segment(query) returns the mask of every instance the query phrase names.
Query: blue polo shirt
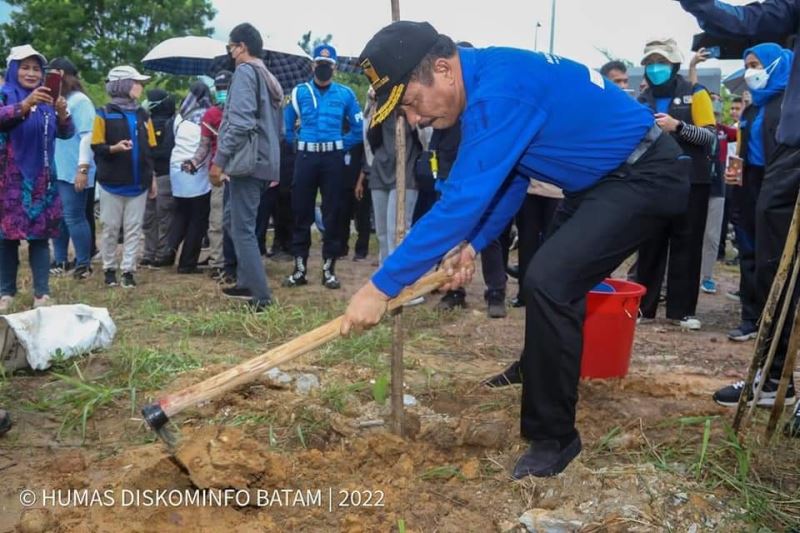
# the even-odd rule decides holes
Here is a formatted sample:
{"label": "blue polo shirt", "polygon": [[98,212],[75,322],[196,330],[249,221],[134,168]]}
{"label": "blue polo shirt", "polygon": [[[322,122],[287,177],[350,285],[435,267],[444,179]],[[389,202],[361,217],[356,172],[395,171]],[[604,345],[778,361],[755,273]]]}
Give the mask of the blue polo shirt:
{"label": "blue polo shirt", "polygon": [[[345,151],[362,142],[363,115],[354,93],[349,87],[335,82],[331,83],[326,89],[322,90],[312,80],[295,87],[291,93],[290,103],[284,108],[285,140],[291,144],[296,138],[301,141],[313,143],[343,141]],[[349,125],[349,132],[345,135],[342,128],[345,120]],[[295,124],[298,117],[300,121],[299,135],[295,133]]]}
{"label": "blue polo shirt", "polygon": [[371,279],[382,292],[392,297],[418,279],[458,243],[468,240],[479,252],[498,235],[516,213],[525,197],[530,178],[553,184],[570,193],[586,190],[624,162],[654,123],[653,113],[589,67],[561,57],[509,48],[459,49],[466,99],[465,108],[461,115],[462,141],[441,198],[412,228],[407,237]]}

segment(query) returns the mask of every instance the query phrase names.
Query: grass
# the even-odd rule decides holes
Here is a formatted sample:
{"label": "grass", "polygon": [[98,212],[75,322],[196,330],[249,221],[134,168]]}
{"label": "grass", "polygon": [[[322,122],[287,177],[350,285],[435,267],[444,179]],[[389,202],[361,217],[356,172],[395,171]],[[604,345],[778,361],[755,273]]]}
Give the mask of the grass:
{"label": "grass", "polygon": [[427,470],[421,474],[420,478],[427,481],[436,480],[448,480],[454,477],[465,479],[459,468],[451,465],[444,465],[442,466],[434,467]]}
{"label": "grass", "polygon": [[320,393],[320,398],[324,405],[339,413],[343,412],[347,403],[354,394],[362,391],[368,388],[369,384],[365,382],[346,383],[336,382],[332,382],[323,387]]}

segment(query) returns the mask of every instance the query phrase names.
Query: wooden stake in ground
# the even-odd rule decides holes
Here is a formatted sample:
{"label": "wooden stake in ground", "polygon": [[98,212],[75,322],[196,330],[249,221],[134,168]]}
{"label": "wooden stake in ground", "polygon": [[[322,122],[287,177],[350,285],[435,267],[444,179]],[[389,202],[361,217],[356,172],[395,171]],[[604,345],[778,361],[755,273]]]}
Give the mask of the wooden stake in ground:
{"label": "wooden stake in ground", "polygon": [[[391,402],[392,416],[391,427],[394,434],[403,435],[404,431],[404,409],[403,398],[404,368],[403,358],[404,342],[404,335],[402,319],[402,306],[393,313],[393,324],[391,370]],[[405,163],[405,118],[396,112],[395,146],[396,154],[396,227],[395,243],[399,245],[405,235],[405,176],[406,172]],[[392,22],[400,20],[399,0],[391,0]],[[387,238],[393,238],[390,234]]]}
{"label": "wooden stake in ground", "polygon": [[[763,311],[751,364],[737,408],[733,423],[734,432],[738,434],[740,428],[752,412],[745,417],[748,395],[759,367],[764,366],[768,369],[765,364],[772,361],[777,345],[777,335],[770,336],[773,331],[779,333],[784,324],[789,305],[788,301],[784,302],[777,324],[773,327],[775,312],[782,295],[784,295],[786,283],[790,270],[795,271],[793,263],[796,257],[798,241],[798,236],[800,232],[800,195],[796,202],[794,211],[781,259]],[[763,378],[757,392],[760,395]],[[757,405],[755,400],[753,406]]]}
{"label": "wooden stake in ground", "polygon": [[[767,440],[771,439],[777,426],[777,423],[783,411],[789,382],[792,376],[795,364],[798,348],[800,348],[800,306],[796,305],[794,310],[795,315],[782,370],[779,386],[765,433]],[[786,296],[787,302],[791,300],[792,293],[788,292]],[[768,369],[762,375],[762,381],[766,380]],[[800,263],[800,259],[796,259],[795,264]],[[776,335],[776,343],[779,335]]]}

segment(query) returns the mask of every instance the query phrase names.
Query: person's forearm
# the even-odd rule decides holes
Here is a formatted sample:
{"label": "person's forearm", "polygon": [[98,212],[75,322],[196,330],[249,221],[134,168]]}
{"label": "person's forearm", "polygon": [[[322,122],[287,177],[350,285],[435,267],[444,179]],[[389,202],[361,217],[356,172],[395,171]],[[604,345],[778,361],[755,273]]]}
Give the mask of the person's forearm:
{"label": "person's forearm", "polygon": [[709,33],[722,37],[770,41],[781,40],[795,32],[798,18],[798,4],[796,0],[768,0],[764,2],[757,2],[744,6],[733,6],[724,2],[713,0],[680,0],[681,6],[696,17],[701,28]]}

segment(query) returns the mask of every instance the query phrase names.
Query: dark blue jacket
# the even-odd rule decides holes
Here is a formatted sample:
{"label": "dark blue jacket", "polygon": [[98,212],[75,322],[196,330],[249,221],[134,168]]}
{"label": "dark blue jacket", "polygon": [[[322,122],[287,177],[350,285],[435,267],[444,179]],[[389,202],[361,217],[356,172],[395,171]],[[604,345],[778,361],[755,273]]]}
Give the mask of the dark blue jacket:
{"label": "dark blue jacket", "polygon": [[[766,0],[762,3],[753,3],[746,6],[733,6],[716,0],[680,0],[682,7],[696,17],[702,29],[710,34],[728,38],[738,38],[769,42],[782,42],[791,36],[800,34],[800,0]],[[790,80],[785,92],[777,139],[779,143],[800,148],[800,69],[800,38],[796,38],[794,45],[794,62],[792,66]]]}

